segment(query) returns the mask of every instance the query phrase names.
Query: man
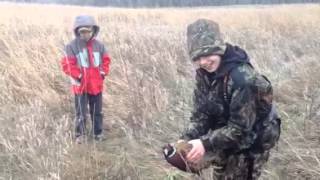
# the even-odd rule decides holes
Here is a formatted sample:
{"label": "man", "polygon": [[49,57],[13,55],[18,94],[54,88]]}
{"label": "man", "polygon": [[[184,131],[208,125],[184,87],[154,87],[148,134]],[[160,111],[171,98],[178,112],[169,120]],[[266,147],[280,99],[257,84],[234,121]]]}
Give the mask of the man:
{"label": "man", "polygon": [[260,176],[262,165],[266,163],[268,159],[270,150],[279,139],[280,131],[280,120],[277,116],[272,98],[272,87],[270,82],[263,76],[257,73],[249,62],[249,58],[244,50],[238,47],[223,42],[220,33],[218,24],[210,20],[200,19],[188,26],[187,33],[187,41],[189,54],[192,60],[198,68],[196,72],[196,86],[194,92],[194,106],[189,126],[182,136],[181,139],[192,144],[192,148],[186,157],[188,162],[196,163],[203,159],[205,155],[217,156],[210,159],[216,168],[213,176],[217,179],[234,179],[239,180],[256,179]]}
{"label": "man", "polygon": [[102,128],[103,117],[102,116],[102,98],[103,82],[105,77],[109,72],[109,68],[110,58],[104,46],[100,41],[96,40],[99,31],[99,27],[96,23],[93,17],[85,15],[76,17],[74,25],[74,29],[75,39],[68,44],[65,49],[65,56],[62,60],[61,63],[63,71],[70,77],[72,85],[72,90],[75,95],[75,105],[76,113],[75,132],[76,142],[82,144],[86,130],[86,122],[87,106],[89,105],[92,123],[94,138],[99,141],[103,139]]}

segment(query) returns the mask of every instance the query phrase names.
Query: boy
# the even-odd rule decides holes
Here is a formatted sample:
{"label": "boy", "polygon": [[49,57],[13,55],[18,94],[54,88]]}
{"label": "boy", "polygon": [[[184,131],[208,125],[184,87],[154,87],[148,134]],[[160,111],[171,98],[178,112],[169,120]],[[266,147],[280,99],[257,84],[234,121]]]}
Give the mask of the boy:
{"label": "boy", "polygon": [[103,82],[105,77],[109,72],[110,58],[104,46],[100,41],[96,40],[99,31],[99,27],[92,16],[83,15],[81,16],[77,16],[75,20],[74,27],[75,39],[68,44],[65,49],[65,56],[61,61],[62,68],[65,74],[66,74],[71,78],[72,90],[75,96],[76,121],[75,122],[75,132],[76,142],[80,144],[83,142],[86,128],[86,119],[87,107],[89,103],[89,110],[92,122],[93,132],[95,140],[99,141],[103,140],[102,129],[102,123],[103,119],[102,110],[102,100]]}

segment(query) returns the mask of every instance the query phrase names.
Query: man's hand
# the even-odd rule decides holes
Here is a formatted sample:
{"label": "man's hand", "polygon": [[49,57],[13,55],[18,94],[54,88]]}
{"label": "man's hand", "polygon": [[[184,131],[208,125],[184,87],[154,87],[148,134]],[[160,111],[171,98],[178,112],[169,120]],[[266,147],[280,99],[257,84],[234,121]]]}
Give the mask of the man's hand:
{"label": "man's hand", "polygon": [[187,157],[186,157],[189,162],[196,163],[200,161],[203,157],[205,153],[205,149],[203,145],[201,140],[199,139],[194,139],[196,140],[192,140],[187,143],[194,145],[193,146],[193,147],[189,153],[187,155]]}

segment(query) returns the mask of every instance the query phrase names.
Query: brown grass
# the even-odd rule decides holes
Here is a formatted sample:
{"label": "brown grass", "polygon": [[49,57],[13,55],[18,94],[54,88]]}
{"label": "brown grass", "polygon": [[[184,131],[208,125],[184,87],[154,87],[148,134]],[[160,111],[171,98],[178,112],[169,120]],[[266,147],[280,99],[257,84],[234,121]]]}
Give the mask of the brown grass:
{"label": "brown grass", "polygon": [[[161,153],[161,145],[176,140],[188,122],[192,101],[193,76],[194,71],[186,53],[185,33],[187,24],[199,18],[209,18],[219,22],[226,40],[244,47],[249,53],[256,68],[271,79],[275,87],[277,101],[283,121],[283,131],[280,143],[274,151],[263,175],[264,179],[318,179],[320,172],[320,159],[319,113],[320,103],[319,92],[320,66],[319,62],[320,36],[320,9],[319,5],[249,6],[228,8],[140,9],[95,8],[83,8],[72,6],[19,5],[1,3],[0,8],[0,108],[0,179],[153,179],[191,179],[195,177],[172,168],[164,162]],[[101,27],[99,38],[106,44],[112,57],[111,71],[105,83],[104,103],[105,124],[112,128],[106,132],[108,140],[102,143],[88,142],[82,145],[75,145],[72,139],[73,127],[73,98],[69,91],[69,81],[59,68],[59,61],[63,54],[63,46],[73,38],[72,25],[74,17],[79,14],[90,14],[96,17]],[[210,180],[210,169],[202,177]]]}

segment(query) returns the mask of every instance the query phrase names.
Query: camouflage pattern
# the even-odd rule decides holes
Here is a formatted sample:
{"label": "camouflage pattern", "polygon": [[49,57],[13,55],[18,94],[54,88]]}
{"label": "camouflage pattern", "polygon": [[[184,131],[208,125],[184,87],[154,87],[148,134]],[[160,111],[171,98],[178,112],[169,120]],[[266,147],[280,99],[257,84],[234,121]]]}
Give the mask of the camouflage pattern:
{"label": "camouflage pattern", "polygon": [[218,24],[210,20],[200,19],[188,26],[187,35],[187,41],[189,53],[192,60],[197,60],[199,57],[213,54],[221,56],[221,62],[220,66],[216,72],[210,73],[203,69],[199,68],[196,75],[196,86],[194,92],[194,106],[189,126],[183,134],[181,138],[185,140],[200,139],[202,142],[206,151],[205,157],[216,168],[214,176],[218,179],[257,179],[260,175],[262,166],[267,162],[270,150],[279,139],[280,131],[280,121],[275,110],[273,100],[273,91],[270,81],[265,77],[256,72],[250,63],[249,58],[244,50],[238,47],[223,42],[220,32]]}
{"label": "camouflage pattern", "polygon": [[188,51],[190,56],[193,61],[199,58],[200,56],[204,56],[212,54],[217,54],[221,55],[224,54],[224,53],[226,46],[221,37],[219,26],[218,24],[213,21],[204,19],[200,19],[195,22],[189,25],[187,29],[187,39]]}
{"label": "camouflage pattern", "polygon": [[218,180],[255,180],[259,179],[263,165],[268,161],[269,155],[269,151],[264,151],[266,152],[256,154],[250,153],[252,154],[246,154],[232,155],[227,158],[224,162],[217,164],[216,163],[213,167],[214,170],[213,175],[213,179]]}
{"label": "camouflage pattern", "polygon": [[[224,83],[221,77],[210,82],[209,73],[202,69],[197,69],[196,82],[196,87],[194,93],[194,106],[189,126],[182,138],[188,140],[201,138],[207,153],[212,153],[212,159],[218,159],[220,160],[211,162],[216,166],[221,168],[214,173],[218,173],[217,179],[246,179],[248,168],[247,155],[240,152],[250,149],[254,145],[257,135],[254,130],[257,123],[266,117],[270,112],[272,105],[272,88],[270,82],[257,73],[249,64],[243,63],[232,70],[229,75],[229,79],[227,83],[227,94],[230,95],[230,101],[227,106],[223,94]],[[269,154],[269,149],[265,149],[254,153],[256,154],[253,156],[254,168],[252,176],[258,178],[263,164],[267,161],[267,154]],[[225,152],[225,156],[221,156],[221,152]],[[262,110],[259,112],[260,105]],[[215,152],[219,152],[218,156]]]}
{"label": "camouflage pattern", "polygon": [[[251,146],[255,137],[255,136],[252,132],[253,127],[259,117],[257,117],[257,104],[261,100],[268,112],[260,114],[264,115],[269,113],[272,105],[272,97],[265,99],[261,98],[263,94],[270,94],[272,90],[271,84],[260,75],[248,64],[244,64],[239,66],[231,71],[227,86],[228,93],[230,96],[230,103],[227,111],[224,103],[223,90],[223,79],[217,79],[211,82],[209,80],[208,73],[201,69],[197,69],[196,82],[196,87],[194,91],[194,106],[188,130],[184,134],[186,139],[195,139],[200,137],[204,140],[209,140],[216,147],[223,149],[237,148],[239,150],[247,148]],[[229,116],[228,118],[225,116],[226,112]]]}

